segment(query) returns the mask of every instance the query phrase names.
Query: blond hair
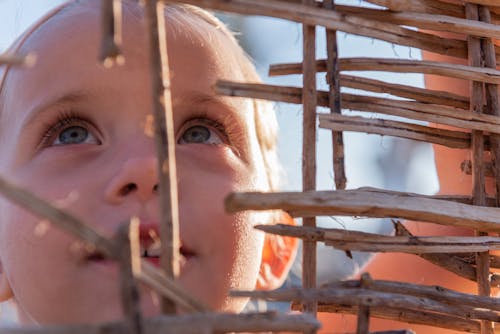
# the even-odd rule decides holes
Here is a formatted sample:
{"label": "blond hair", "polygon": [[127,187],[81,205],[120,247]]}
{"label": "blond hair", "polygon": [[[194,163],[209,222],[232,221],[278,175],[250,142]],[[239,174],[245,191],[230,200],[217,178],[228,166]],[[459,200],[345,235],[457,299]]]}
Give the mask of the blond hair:
{"label": "blond hair", "polygon": [[[166,15],[169,15],[169,21],[175,23],[171,26],[183,27],[196,25],[202,22],[207,23],[212,26],[226,38],[234,48],[235,54],[239,61],[243,75],[248,81],[255,82],[262,82],[250,58],[241,47],[232,33],[225,24],[208,11],[195,6],[183,4],[171,4],[166,7]],[[261,100],[253,100],[255,129],[258,141],[266,171],[269,184],[269,190],[274,191],[279,188],[282,172],[277,153],[277,140],[278,126],[275,114],[271,103]],[[8,53],[14,54],[20,51],[27,40],[31,36],[40,29],[46,23],[52,19],[66,12],[74,5],[86,1],[76,0],[72,0],[62,5],[50,12],[32,26],[9,48]],[[11,66],[0,66],[0,117],[2,116],[4,108],[4,98],[5,90],[4,88],[10,67]],[[131,2],[124,1],[124,10],[131,12],[137,16],[140,16],[137,5],[134,6]],[[193,29],[201,33],[202,29]],[[187,20],[187,18],[194,18],[195,20]]]}

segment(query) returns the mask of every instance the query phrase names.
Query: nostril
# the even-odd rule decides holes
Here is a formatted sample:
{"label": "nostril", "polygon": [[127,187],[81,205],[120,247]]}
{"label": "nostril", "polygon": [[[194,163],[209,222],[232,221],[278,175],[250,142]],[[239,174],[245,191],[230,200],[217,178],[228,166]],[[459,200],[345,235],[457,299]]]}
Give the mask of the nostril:
{"label": "nostril", "polygon": [[129,183],[121,189],[120,194],[121,196],[125,196],[136,190],[137,190],[137,185],[134,183]]}
{"label": "nostril", "polygon": [[153,188],[153,192],[156,193],[158,192],[159,185],[157,184],[155,184]]}

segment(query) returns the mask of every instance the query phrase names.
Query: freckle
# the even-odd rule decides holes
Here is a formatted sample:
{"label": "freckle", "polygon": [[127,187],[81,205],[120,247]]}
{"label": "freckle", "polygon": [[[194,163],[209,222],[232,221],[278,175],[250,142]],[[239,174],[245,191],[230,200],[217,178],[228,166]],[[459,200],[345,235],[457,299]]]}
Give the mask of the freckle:
{"label": "freckle", "polygon": [[148,115],[147,114],[146,119],[144,126],[144,132],[148,137],[153,138],[154,136],[154,120],[152,115]]}
{"label": "freckle", "polygon": [[70,252],[75,253],[79,253],[82,248],[84,248],[83,242],[79,241],[74,241],[70,246]]}
{"label": "freckle", "polygon": [[41,220],[36,226],[34,230],[34,235],[37,237],[42,237],[46,234],[50,227],[50,222],[47,220]]}
{"label": "freckle", "polygon": [[153,305],[158,306],[160,305],[159,297],[158,296],[155,292],[151,291],[150,290],[150,294],[153,304]]}

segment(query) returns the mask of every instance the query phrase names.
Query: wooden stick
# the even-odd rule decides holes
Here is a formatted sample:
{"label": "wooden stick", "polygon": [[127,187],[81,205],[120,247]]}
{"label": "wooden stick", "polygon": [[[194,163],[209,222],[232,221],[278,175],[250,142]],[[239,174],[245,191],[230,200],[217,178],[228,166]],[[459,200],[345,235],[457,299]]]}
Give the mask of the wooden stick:
{"label": "wooden stick", "polygon": [[[418,256],[457,275],[466,279],[476,282],[477,280],[476,270],[473,266],[454,254],[431,254],[423,253],[418,255]],[[404,225],[397,221],[393,221],[395,229],[395,235],[400,236],[413,236],[410,231],[405,228]],[[491,284],[497,284],[496,282]]]}
{"label": "wooden stick", "polygon": [[498,220],[500,208],[479,207],[453,202],[419,197],[415,197],[356,190],[346,190],[342,191],[324,191],[269,193],[232,193],[225,200],[226,211],[233,212],[248,210],[262,210],[279,209],[287,211],[296,216],[312,216],[337,215],[375,217],[398,217],[411,220],[430,222],[444,225],[464,227],[494,232],[500,232],[500,224]]}
{"label": "wooden stick", "polygon": [[380,21],[400,25],[410,26],[419,28],[445,32],[449,32],[459,34],[464,34],[486,38],[500,38],[500,27],[494,25],[490,23],[482,22],[475,20],[461,18],[448,15],[444,15],[404,11],[400,12],[396,12],[385,10],[347,6],[343,6],[339,9],[341,13],[355,15],[372,20]]}
{"label": "wooden stick", "polygon": [[[337,32],[334,30],[327,29],[326,34],[327,60],[327,71],[326,76],[329,86],[328,99],[330,112],[336,114],[341,114],[342,109],[341,104],[340,81],[338,61]],[[342,131],[332,131],[333,168],[335,187],[339,190],[345,189],[347,180],[346,181],[344,154],[344,143]],[[327,0],[322,3],[325,9],[335,10],[335,0]]]}
{"label": "wooden stick", "polygon": [[[500,71],[493,69],[454,64],[450,64],[441,62],[398,59],[372,58],[340,58],[340,71],[381,71],[396,72],[417,73],[432,74],[467,80],[471,80],[496,84],[500,83]],[[302,74],[302,63],[291,63],[289,64],[283,64],[271,65],[269,71],[270,76],[297,74]],[[326,60],[317,60],[316,65],[316,70],[321,73],[326,71]]]}
{"label": "wooden stick", "polygon": [[314,289],[308,289],[292,288],[270,291],[235,291],[230,294],[236,297],[246,297],[263,299],[275,301],[299,301],[301,302],[314,301],[336,305],[351,305],[355,306],[366,305],[373,309],[388,307],[393,308],[411,309],[439,313],[450,316],[456,316],[464,319],[500,321],[500,313],[482,308],[476,308],[468,306],[463,303],[450,305],[443,303],[439,300],[432,299],[419,296],[417,297],[401,293],[372,291],[367,289],[357,289],[336,287],[335,289],[324,288]]}
{"label": "wooden stick", "polygon": [[[500,110],[498,89],[498,85],[487,84],[485,85],[486,99],[486,107],[485,112],[496,117],[500,116]],[[495,51],[493,41],[490,39],[481,40],[481,49],[484,56],[484,65],[489,68],[496,68],[497,65],[495,57]],[[499,136],[495,135],[490,138],[492,147],[491,151],[495,175],[500,176],[500,163],[496,163],[500,160],[500,140]],[[489,9],[484,6],[479,6],[478,11],[480,21],[491,22],[491,14]],[[500,177],[496,177],[495,181],[497,202],[497,206],[500,206]]]}
{"label": "wooden stick", "polygon": [[[485,206],[486,198],[485,183],[484,160],[484,137],[482,132],[473,130],[472,133],[472,164],[473,170],[472,177],[473,185],[472,196],[474,205]],[[476,259],[476,274],[479,296],[490,296],[489,265],[489,252],[479,252],[475,255]],[[483,104],[484,87],[482,82],[474,81],[470,83],[470,111],[473,113],[483,113]],[[478,37],[468,36],[468,44],[469,66],[482,67],[481,42]],[[465,8],[466,18],[470,20],[479,20],[478,6],[467,2]],[[493,324],[486,321],[481,321],[481,334],[493,334]],[[487,235],[477,230],[475,232],[476,236]]]}
{"label": "wooden stick", "polygon": [[[439,123],[466,129],[477,129],[485,131],[500,132],[499,128],[500,122],[498,118],[493,116],[481,114],[472,114],[462,109],[446,106],[440,106],[427,103],[423,103],[410,101],[403,101],[367,96],[354,95],[343,93],[342,97],[345,107],[351,109],[361,111],[376,112],[391,115],[431,122]],[[232,96],[238,96],[268,99],[278,101],[293,103],[300,103],[302,96],[300,88],[292,87],[284,87],[267,85],[238,83],[222,81],[217,84],[217,93]],[[318,94],[318,106],[328,106],[328,93],[321,90]],[[330,118],[321,113],[319,118],[328,119]],[[334,114],[331,119],[335,118]]]}
{"label": "wooden stick", "polygon": [[[185,2],[207,8],[249,15],[262,15],[275,17],[313,25],[320,25],[332,30],[337,30],[357,35],[384,40],[391,43],[418,48],[437,53],[466,59],[467,55],[465,42],[446,38],[401,27],[397,25],[369,19],[358,16],[338,13],[314,6],[305,6],[298,3],[291,3],[283,1],[269,0],[235,0],[222,2],[217,0],[190,0]],[[458,33],[465,33],[463,30]],[[172,0],[168,2],[178,2]]]}
{"label": "wooden stick", "polygon": [[[357,325],[356,334],[368,334],[369,332],[370,310],[369,306],[361,304],[358,308],[357,321]],[[371,285],[372,279],[368,273],[363,273],[359,282],[361,288],[365,288],[369,289]]]}
{"label": "wooden stick", "polygon": [[142,317],[140,309],[140,297],[139,290],[134,277],[134,266],[137,266],[140,262],[139,220],[134,217],[131,221],[121,226],[118,230],[116,241],[119,251],[119,258],[122,308],[124,316],[132,334],[142,334]]}
{"label": "wooden stick", "polygon": [[[19,187],[14,185],[0,177],[0,193],[14,203],[22,207],[32,213],[40,217],[48,220],[59,228],[78,238],[94,248],[105,256],[111,259],[118,259],[118,251],[114,242],[103,236],[95,230],[78,219],[65,211],[55,207],[46,201]],[[167,296],[171,298],[176,298],[177,303],[183,307],[186,311],[203,311],[208,309],[196,301],[185,292],[176,282],[165,276],[163,272],[155,268],[150,264],[142,260],[142,271],[139,279],[147,283],[163,296]]]}
{"label": "wooden stick", "polygon": [[[465,160],[461,163],[460,168],[463,173],[467,175],[472,175],[472,161],[470,160]],[[495,173],[493,163],[491,162],[484,162],[484,167],[485,177],[495,177]],[[490,206],[497,206],[496,203],[496,199],[494,205],[487,205]]]}
{"label": "wooden stick", "polygon": [[[454,316],[441,315],[441,314],[410,309],[383,307],[372,309],[371,316],[383,319],[393,320],[402,322],[418,324],[460,331],[475,333],[480,333],[480,325],[478,321],[468,320]],[[319,302],[318,305],[318,312],[342,313],[357,314],[358,306],[335,305],[337,304],[323,303]],[[295,302],[292,306],[292,310],[301,311],[302,305]]]}
{"label": "wooden stick", "polygon": [[381,6],[383,6],[393,11],[402,11],[423,13],[432,14],[443,15],[447,15],[461,18],[465,17],[464,10],[463,6],[458,5],[441,1],[431,0],[366,0],[367,2]]}
{"label": "wooden stick", "polygon": [[[485,297],[472,294],[463,293],[439,286],[422,285],[395,281],[377,280],[372,280],[369,289],[374,291],[394,293],[399,293],[438,300],[449,305],[460,304],[466,305],[467,307],[489,309],[496,311],[500,311],[500,303],[498,299],[493,297]],[[322,288],[335,289],[339,287],[342,288],[361,288],[360,281],[358,280],[349,280],[345,281],[333,282],[322,286]]]}
{"label": "wooden stick", "polygon": [[12,202],[22,207],[32,213],[44,219],[48,220],[59,228],[69,233],[86,242],[90,247],[94,247],[104,255],[109,258],[116,258],[117,251],[114,243],[110,240],[72,215],[65,211],[56,207],[28,191],[21,188],[9,182],[0,176],[0,193],[6,198]]}
{"label": "wooden stick", "polygon": [[434,253],[466,253],[483,251],[488,250],[500,250],[500,238],[484,236],[478,237],[443,237],[389,236],[348,230],[324,228],[318,228],[278,224],[276,225],[258,225],[254,228],[268,233],[299,238],[306,240],[323,242],[327,245],[342,250],[347,250],[369,252],[400,252],[413,254]]}
{"label": "wooden stick", "polygon": [[[175,150],[175,137],[173,125],[173,116],[170,87],[170,79],[166,41],[166,30],[163,2],[158,2],[154,0],[146,0],[145,5],[149,40],[150,50],[150,72],[152,88],[152,103],[154,107],[153,113],[155,124],[155,140],[158,159],[159,183],[158,187],[160,208],[160,228],[161,250],[160,262],[168,278],[174,279],[179,274],[179,231],[177,185]],[[175,304],[163,297],[162,302],[162,312],[167,313],[175,313]],[[152,192],[157,190],[151,188]]]}
{"label": "wooden stick", "polygon": [[0,66],[23,66],[30,67],[35,65],[36,61],[36,56],[33,54],[29,54],[25,56],[19,55],[13,55],[5,53],[4,54],[0,54]]}
{"label": "wooden stick", "polygon": [[[304,191],[316,190],[316,112],[317,102],[315,61],[316,57],[316,29],[314,25],[303,24],[303,61],[304,67],[302,100],[303,106],[303,127],[302,150],[302,187]],[[303,243],[302,266],[302,283],[305,288],[312,288],[316,286],[316,242],[306,241]],[[316,217],[308,217],[303,219],[303,226],[316,227]],[[305,311],[315,315],[317,306],[314,302],[305,303]],[[314,0],[303,0],[304,5],[314,5]]]}
{"label": "wooden stick", "polygon": [[320,128],[335,130],[362,132],[373,134],[386,135],[399,137],[442,145],[452,148],[470,148],[471,145],[469,133],[440,129],[421,125],[381,119],[370,119],[356,116],[330,115],[320,115]]}
{"label": "wooden stick", "polygon": [[121,1],[113,0],[101,0],[101,15],[102,37],[99,61],[107,68],[111,68],[114,64],[123,65],[125,60],[120,48],[122,41],[121,33],[122,29],[122,20]]}
{"label": "wooden stick", "polygon": [[[320,323],[313,317],[307,314],[299,314],[287,315],[271,312],[264,313],[233,314],[217,313],[206,313],[171,316],[160,316],[144,320],[143,334],[150,334],[171,333],[188,334],[198,334],[209,328],[215,333],[238,332],[250,332],[254,333],[263,332],[303,332],[315,330],[320,327]],[[127,328],[125,323],[121,322],[115,323],[108,323],[96,325],[72,325],[37,327],[25,328],[27,327],[16,327],[0,329],[0,334],[100,334],[104,333],[111,334],[120,334],[127,333]]]}

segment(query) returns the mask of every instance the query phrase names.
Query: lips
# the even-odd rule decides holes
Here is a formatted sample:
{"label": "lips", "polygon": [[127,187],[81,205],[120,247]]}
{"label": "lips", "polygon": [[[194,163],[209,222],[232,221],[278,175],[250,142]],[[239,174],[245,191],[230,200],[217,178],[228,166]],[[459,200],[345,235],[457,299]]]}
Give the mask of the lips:
{"label": "lips", "polygon": [[[161,242],[159,237],[158,224],[150,223],[141,223],[139,226],[140,256],[156,266],[159,266],[159,260],[161,252]],[[196,253],[191,249],[181,242],[181,247],[179,248],[179,252],[182,258],[180,263],[184,263],[196,256]],[[98,262],[107,260],[103,254],[97,251],[92,251],[86,255],[86,260],[92,262]]]}

